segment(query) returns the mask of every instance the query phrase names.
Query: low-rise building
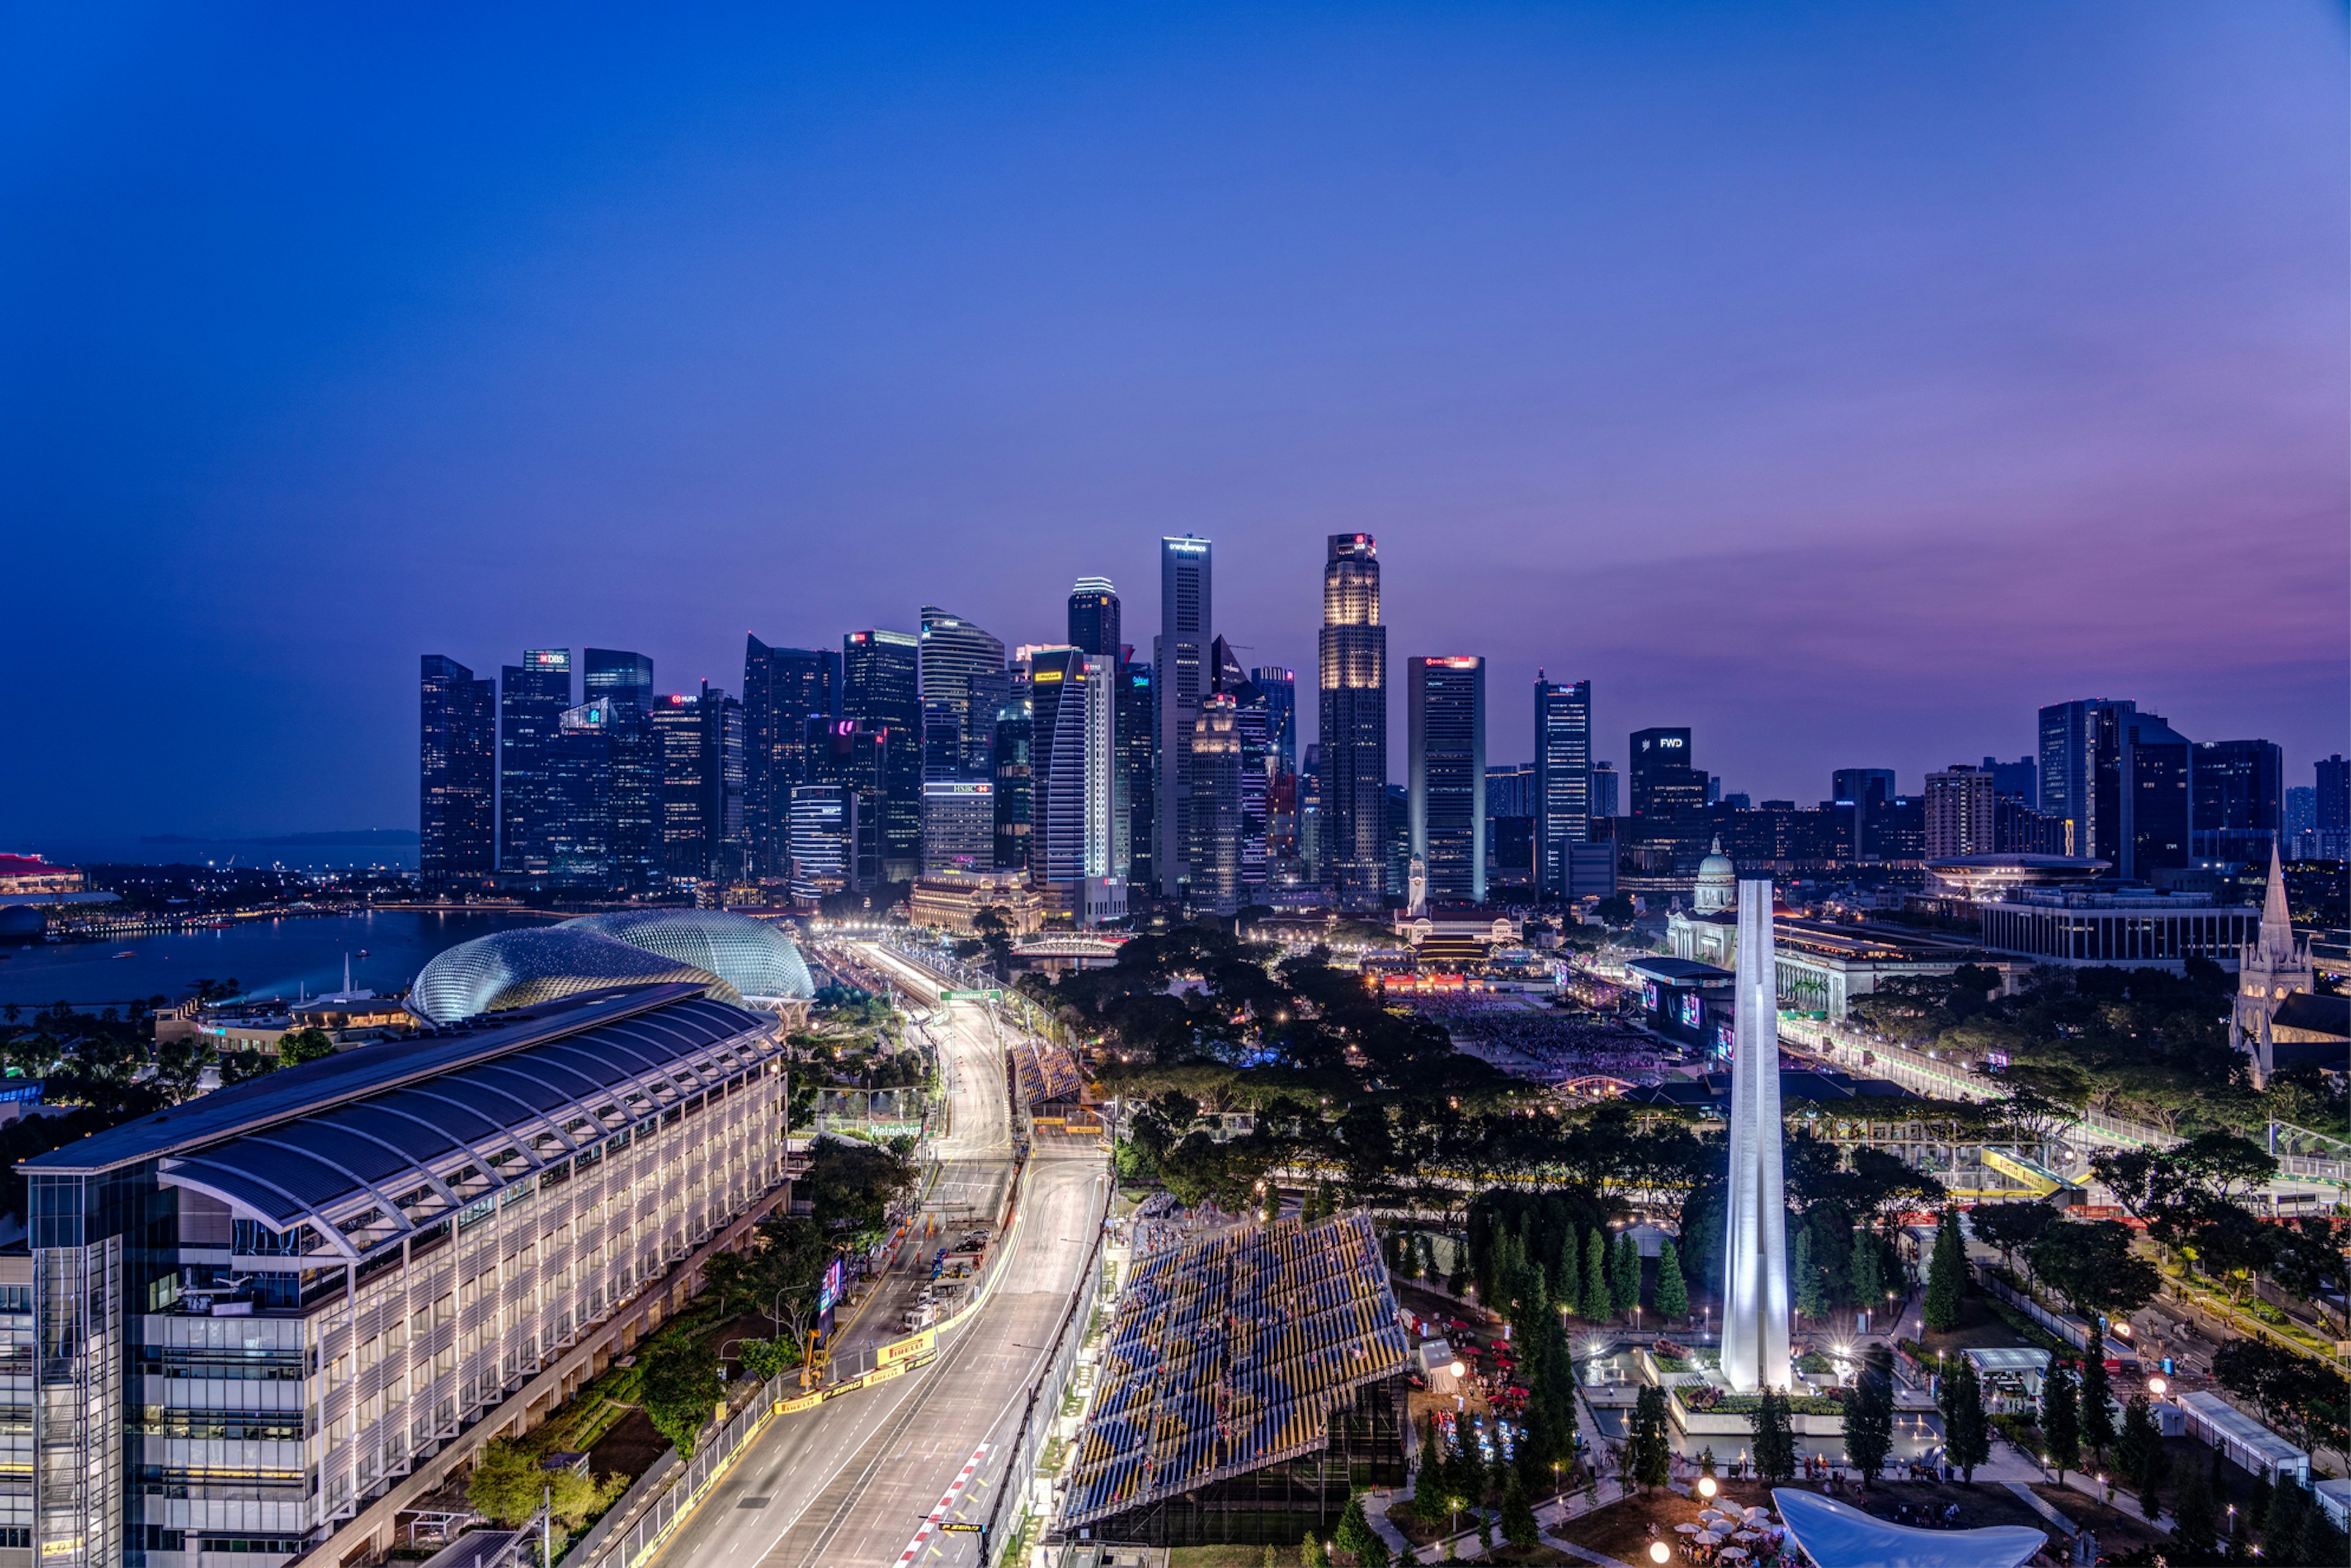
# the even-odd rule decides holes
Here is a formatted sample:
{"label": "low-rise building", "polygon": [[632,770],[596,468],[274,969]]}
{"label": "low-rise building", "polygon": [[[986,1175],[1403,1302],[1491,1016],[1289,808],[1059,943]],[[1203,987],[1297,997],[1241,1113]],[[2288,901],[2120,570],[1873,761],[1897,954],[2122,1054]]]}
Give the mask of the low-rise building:
{"label": "low-rise building", "polygon": [[1002,908],[1013,936],[1029,935],[1041,928],[1047,909],[1044,895],[1030,886],[1025,874],[1013,870],[930,877],[915,882],[910,893],[909,919],[914,925],[969,935],[979,914],[990,908]]}

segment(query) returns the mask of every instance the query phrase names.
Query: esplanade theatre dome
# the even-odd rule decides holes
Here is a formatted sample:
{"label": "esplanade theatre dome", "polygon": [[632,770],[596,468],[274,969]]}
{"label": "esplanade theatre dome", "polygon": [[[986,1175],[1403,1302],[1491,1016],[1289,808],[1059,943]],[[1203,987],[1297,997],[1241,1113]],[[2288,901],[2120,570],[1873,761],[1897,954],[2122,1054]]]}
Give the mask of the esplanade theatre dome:
{"label": "esplanade theatre dome", "polygon": [[708,909],[657,908],[594,915],[567,922],[563,928],[592,931],[713,973],[748,1001],[805,1000],[814,994],[810,975],[794,941],[776,925],[740,915]]}
{"label": "esplanade theatre dome", "polygon": [[747,917],[716,911],[674,908],[621,912],[578,918],[551,927],[507,930],[463,943],[438,955],[424,967],[411,990],[411,1009],[434,1022],[444,1024],[612,985],[676,981],[701,985],[711,998],[726,1002],[804,1000],[812,995],[811,978],[797,947],[782,931]]}
{"label": "esplanade theatre dome", "polygon": [[675,981],[702,984],[713,998],[731,1002],[741,1000],[735,989],[712,972],[568,922],[556,927],[508,929],[466,942],[440,953],[426,965],[411,988],[410,1008],[436,1024],[450,1024],[482,1013],[514,1009],[607,986]]}

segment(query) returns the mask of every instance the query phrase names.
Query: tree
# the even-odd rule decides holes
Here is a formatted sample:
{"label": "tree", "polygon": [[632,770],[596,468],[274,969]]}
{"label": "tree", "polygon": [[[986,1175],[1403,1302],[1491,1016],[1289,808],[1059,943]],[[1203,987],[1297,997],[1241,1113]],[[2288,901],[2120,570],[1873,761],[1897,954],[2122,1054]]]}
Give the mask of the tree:
{"label": "tree", "polygon": [[2048,1456],[2055,1465],[2060,1483],[2066,1470],[2078,1467],[2081,1449],[2079,1391],[2068,1364],[2053,1361],[2043,1381],[2039,1422]]}
{"label": "tree", "polygon": [[282,1034],[277,1043],[277,1051],[280,1064],[286,1066],[298,1065],[333,1054],[336,1048],[330,1034],[313,1026]]}
{"label": "tree", "polygon": [[1636,1396],[1630,1443],[1634,1477],[1645,1489],[1653,1490],[1667,1486],[1671,1479],[1671,1451],[1667,1398],[1662,1387],[1644,1385]]}
{"label": "tree", "polygon": [[1891,1352],[1881,1346],[1874,1346],[1861,1352],[1861,1365],[1855,1385],[1843,1404],[1843,1429],[1847,1455],[1860,1471],[1865,1488],[1875,1479],[1883,1467],[1892,1448],[1894,1404]]}
{"label": "tree", "polygon": [[2102,1355],[2091,1354],[2082,1365],[2079,1394],[2081,1441],[2102,1465],[2116,1437],[2109,1375]]}
{"label": "tree", "polygon": [[2051,1227],[2029,1249],[2034,1275],[2064,1298],[2077,1313],[2092,1318],[2126,1316],[2146,1305],[2156,1294],[2160,1281],[2155,1267],[2131,1251],[2131,1229],[2117,1220],[2099,1220],[2085,1222],[2062,1221]]}
{"label": "tree", "polygon": [[1654,1303],[1660,1319],[1669,1322],[1687,1316],[1688,1303],[1687,1285],[1681,1271],[1677,1247],[1675,1241],[1669,1239],[1662,1244],[1657,1280],[1654,1294]]}
{"label": "tree", "polygon": [[1923,1307],[1923,1318],[1928,1328],[1946,1332],[1959,1326],[1966,1269],[1964,1247],[1956,1210],[1947,1207],[1940,1217],[1931,1255]]}
{"label": "tree", "polygon": [[1937,1402],[1945,1420],[1946,1447],[1950,1461],[1960,1469],[1963,1479],[1971,1485],[1973,1468],[1989,1460],[1991,1453],[1991,1422],[1973,1361],[1962,1354],[1942,1380]]}
{"label": "tree", "polygon": [[682,1458],[691,1458],[696,1436],[714,1414],[724,1391],[716,1360],[703,1341],[687,1333],[656,1340],[650,1349],[639,1354],[640,1399],[656,1430],[676,1446]]}
{"label": "tree", "polygon": [[2191,1461],[2183,1468],[2177,1490],[2173,1542],[2189,1562],[2205,1562],[2218,1553],[2218,1511],[2213,1503],[2209,1480],[2203,1468]]}
{"label": "tree", "polygon": [[1605,1270],[1605,1232],[1596,1227],[1585,1239],[1583,1286],[1579,1295],[1583,1316],[1593,1321],[1605,1321],[1612,1310],[1612,1294]]}
{"label": "tree", "polygon": [[1336,1531],[1333,1542],[1339,1549],[1350,1552],[1364,1568],[1387,1568],[1390,1559],[1385,1544],[1372,1529],[1365,1513],[1362,1491],[1351,1495]]}
{"label": "tree", "polygon": [[2168,1458],[2145,1394],[2135,1394],[2126,1405],[2115,1448],[2118,1471],[2139,1491],[2143,1514],[2152,1520],[2159,1510],[2156,1495],[2168,1469]]}
{"label": "tree", "polygon": [[508,1439],[496,1438],[483,1446],[467,1482],[466,1499],[477,1511],[510,1528],[520,1526],[540,1508],[544,1473],[531,1456]]}
{"label": "tree", "polygon": [[1822,1270],[1813,1263],[1813,1231],[1808,1223],[1799,1228],[1791,1250],[1790,1271],[1794,1283],[1793,1311],[1801,1316],[1816,1320],[1827,1315],[1830,1304],[1823,1284]]}
{"label": "tree", "polygon": [[1887,1290],[1884,1270],[1885,1250],[1883,1239],[1875,1231],[1864,1230],[1855,1236],[1851,1266],[1851,1285],[1853,1299],[1858,1307],[1874,1312],[1881,1310]]}
{"label": "tree", "polygon": [[1620,1314],[1628,1314],[1639,1304],[1642,1267],[1637,1244],[1628,1230],[1618,1234],[1610,1266],[1610,1294],[1616,1312]]}
{"label": "tree", "polygon": [[1970,1223],[1978,1239],[2000,1250],[2004,1261],[2012,1261],[2012,1255],[2018,1249],[2028,1249],[2058,1220],[2058,1211],[2044,1203],[2034,1201],[1980,1204],[1970,1214]]}
{"label": "tree", "polygon": [[1513,1470],[1505,1488],[1501,1516],[1501,1529],[1504,1539],[1513,1547],[1527,1549],[1539,1544],[1540,1527],[1519,1475]]}
{"label": "tree", "polygon": [[769,1382],[800,1361],[799,1345],[793,1340],[778,1338],[770,1340],[750,1339],[743,1341],[739,1349],[739,1356],[746,1374],[761,1383]]}
{"label": "tree", "polygon": [[1792,1413],[1786,1395],[1769,1387],[1761,1393],[1756,1408],[1750,1416],[1753,1432],[1752,1448],[1758,1476],[1764,1480],[1777,1482],[1793,1480],[1797,1460]]}
{"label": "tree", "polygon": [[1301,1551],[1301,1568],[1329,1568],[1322,1542],[1310,1531],[1302,1542]]}

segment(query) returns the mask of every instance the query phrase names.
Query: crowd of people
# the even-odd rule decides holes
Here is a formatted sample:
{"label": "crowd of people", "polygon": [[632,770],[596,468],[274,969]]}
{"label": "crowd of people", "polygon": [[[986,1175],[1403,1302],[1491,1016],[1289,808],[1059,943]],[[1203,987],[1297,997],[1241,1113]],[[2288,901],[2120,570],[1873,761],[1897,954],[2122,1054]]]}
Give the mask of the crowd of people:
{"label": "crowd of people", "polygon": [[1447,1030],[1458,1046],[1505,1067],[1560,1080],[1600,1074],[1653,1082],[1673,1061],[1672,1050],[1653,1038],[1616,1020],[1529,1005],[1519,997],[1440,996],[1413,998],[1414,1009]]}

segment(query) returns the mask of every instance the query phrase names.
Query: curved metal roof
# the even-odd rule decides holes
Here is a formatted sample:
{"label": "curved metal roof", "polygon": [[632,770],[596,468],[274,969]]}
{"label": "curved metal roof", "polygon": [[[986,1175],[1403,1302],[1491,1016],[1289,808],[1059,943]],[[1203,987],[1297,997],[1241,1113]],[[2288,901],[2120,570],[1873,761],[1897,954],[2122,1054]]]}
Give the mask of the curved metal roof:
{"label": "curved metal roof", "polygon": [[[232,1136],[162,1160],[162,1183],[206,1191],[280,1231],[310,1222],[327,1251],[355,1258],[371,1240],[389,1239],[520,1182],[756,1062],[778,1054],[772,1018],[696,997],[566,1033],[313,1112],[247,1127]],[[378,1215],[349,1238],[340,1228],[373,1210]]]}
{"label": "curved metal roof", "polygon": [[575,918],[558,929],[586,929],[716,975],[743,997],[808,999],[814,994],[810,975],[797,946],[787,934],[771,924],[735,913],[713,909],[659,907],[611,912]]}

